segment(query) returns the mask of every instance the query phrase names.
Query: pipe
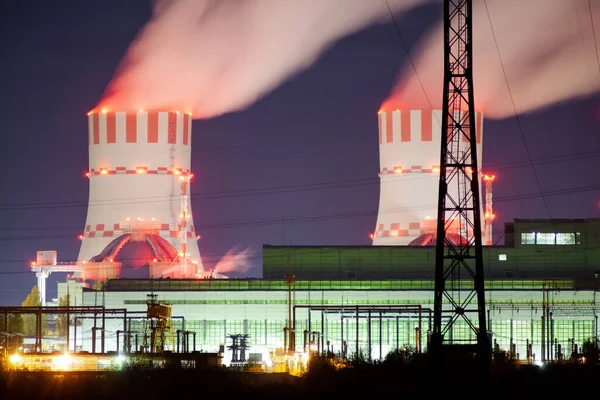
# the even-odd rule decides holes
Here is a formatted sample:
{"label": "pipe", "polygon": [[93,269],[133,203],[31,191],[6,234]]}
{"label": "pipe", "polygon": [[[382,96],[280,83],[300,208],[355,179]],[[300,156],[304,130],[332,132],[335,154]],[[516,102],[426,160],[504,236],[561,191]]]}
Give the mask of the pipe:
{"label": "pipe", "polygon": [[379,351],[380,355],[379,360],[383,359],[382,352],[382,313],[380,310],[379,317]]}
{"label": "pipe", "polygon": [[356,306],[356,356],[357,360],[359,356],[359,308],[360,307]]}

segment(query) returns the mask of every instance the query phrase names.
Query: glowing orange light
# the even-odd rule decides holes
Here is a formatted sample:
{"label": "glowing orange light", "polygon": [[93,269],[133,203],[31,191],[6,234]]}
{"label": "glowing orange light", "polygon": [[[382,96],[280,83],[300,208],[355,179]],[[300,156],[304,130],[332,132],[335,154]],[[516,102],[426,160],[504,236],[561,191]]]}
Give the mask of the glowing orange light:
{"label": "glowing orange light", "polygon": [[484,180],[489,181],[493,181],[495,179],[495,175],[487,175],[487,174],[483,176]]}
{"label": "glowing orange light", "polygon": [[440,172],[440,168],[435,166],[432,168],[432,170],[434,173],[438,173]]}
{"label": "glowing orange light", "polygon": [[372,239],[374,238],[374,235],[372,233],[368,236]]}
{"label": "glowing orange light", "polygon": [[471,174],[472,174],[473,171],[471,167],[466,167],[465,170],[466,173]]}
{"label": "glowing orange light", "polygon": [[157,262],[157,259],[155,258],[154,257],[153,262]]}
{"label": "glowing orange light", "polygon": [[109,258],[109,262],[113,262],[113,261],[112,257],[110,260]]}
{"label": "glowing orange light", "polygon": [[176,114],[180,114],[180,112],[178,111],[176,111]]}
{"label": "glowing orange light", "polygon": [[143,174],[147,172],[147,167],[137,167],[136,169],[136,173],[139,174]]}
{"label": "glowing orange light", "polygon": [[102,168],[101,167],[100,172],[102,175],[106,175],[108,172],[107,168]]}
{"label": "glowing orange light", "polygon": [[92,111],[91,111],[87,113],[88,116],[92,114]]}
{"label": "glowing orange light", "polygon": [[179,176],[179,179],[182,181],[186,180],[185,179],[185,177],[183,176]]}
{"label": "glowing orange light", "polygon": [[130,221],[130,218],[128,217],[127,216],[126,221]]}
{"label": "glowing orange light", "polygon": [[402,173],[402,167],[394,167],[394,172],[398,174]]}
{"label": "glowing orange light", "polygon": [[107,110],[103,108],[102,110],[102,114],[103,112],[104,114],[108,111]]}
{"label": "glowing orange light", "polygon": [[180,175],[182,172],[181,168],[175,168],[173,171],[174,174],[176,175]]}
{"label": "glowing orange light", "polygon": [[153,217],[150,219],[153,221],[155,221],[155,218]]}
{"label": "glowing orange light", "polygon": [[83,236],[82,234],[77,237],[81,240],[85,239],[84,238],[84,234]]}
{"label": "glowing orange light", "polygon": [[197,235],[196,238],[196,240],[200,240],[201,239],[201,235]]}
{"label": "glowing orange light", "polygon": [[140,109],[139,112],[144,112],[144,110],[142,109]]}
{"label": "glowing orange light", "polygon": [[91,176],[90,172],[86,172],[85,175],[85,176],[89,178]]}
{"label": "glowing orange light", "polygon": [[35,266],[36,264],[36,262],[35,261],[31,261],[31,266]]}

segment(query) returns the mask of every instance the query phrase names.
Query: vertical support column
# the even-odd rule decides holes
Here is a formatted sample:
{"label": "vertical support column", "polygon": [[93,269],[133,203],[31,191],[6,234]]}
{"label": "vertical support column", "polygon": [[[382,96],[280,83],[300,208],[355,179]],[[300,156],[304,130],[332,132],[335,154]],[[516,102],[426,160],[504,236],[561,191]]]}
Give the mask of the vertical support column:
{"label": "vertical support column", "polygon": [[181,204],[180,227],[180,249],[179,258],[181,265],[181,271],[180,271],[182,278],[187,278],[189,277],[187,261],[188,261],[187,239],[189,213],[188,212],[188,183],[192,175],[188,173],[188,174],[179,176],[181,183]]}
{"label": "vertical support column", "polygon": [[382,313],[380,310],[379,315],[379,360],[382,360],[383,356],[382,355],[382,321],[383,321],[382,317]]}
{"label": "vertical support column", "polygon": [[371,331],[371,312],[369,309],[368,314],[367,320],[368,340],[368,360],[372,360],[372,350]]}
{"label": "vertical support column", "polygon": [[356,353],[355,355],[358,360],[359,354],[359,308],[360,307],[356,306],[356,350],[355,348]]}
{"label": "vertical support column", "polygon": [[49,271],[41,270],[40,271],[36,273],[38,290],[39,290],[40,299],[40,303],[42,307],[47,305],[46,300],[46,280],[48,277],[50,273]]}

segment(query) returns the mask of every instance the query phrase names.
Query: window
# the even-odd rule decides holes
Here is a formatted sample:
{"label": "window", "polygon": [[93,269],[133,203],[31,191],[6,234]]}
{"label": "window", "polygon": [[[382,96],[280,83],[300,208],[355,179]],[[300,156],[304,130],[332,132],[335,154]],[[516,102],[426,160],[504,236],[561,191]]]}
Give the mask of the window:
{"label": "window", "polygon": [[505,254],[499,254],[498,257],[499,261],[506,261],[507,259],[507,255]]}
{"label": "window", "polygon": [[556,234],[554,233],[542,233],[538,232],[536,235],[536,244],[539,245],[553,245],[555,244]]}
{"label": "window", "polygon": [[556,236],[556,244],[559,245],[572,245],[576,244],[575,237],[575,233],[557,233]]}
{"label": "window", "polygon": [[535,243],[535,233],[531,232],[533,233],[521,233],[521,244],[526,245],[536,244]]}

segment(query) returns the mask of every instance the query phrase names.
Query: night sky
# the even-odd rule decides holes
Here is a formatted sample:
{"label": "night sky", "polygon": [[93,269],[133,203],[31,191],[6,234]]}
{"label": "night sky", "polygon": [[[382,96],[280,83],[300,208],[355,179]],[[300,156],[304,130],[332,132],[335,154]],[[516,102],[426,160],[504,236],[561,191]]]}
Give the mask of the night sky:
{"label": "night sky", "polygon": [[[195,120],[193,125],[192,182],[192,208],[204,266],[211,267],[230,249],[250,249],[252,269],[238,276],[260,276],[261,245],[370,245],[369,233],[374,229],[379,198],[377,110],[394,85],[398,71],[411,65],[391,19],[337,42],[312,67],[289,80],[247,109],[208,120]],[[57,250],[59,261],[76,261],[79,249],[78,235],[83,231],[87,209],[88,181],[84,174],[88,168],[87,112],[97,104],[136,33],[150,19],[152,3],[147,0],[68,1],[6,0],[0,1],[1,90],[0,203],[0,305],[19,305],[37,280],[27,268],[38,250]],[[517,218],[598,218],[600,213],[600,95],[557,104],[529,115],[484,122],[483,170],[494,173],[495,242],[503,245],[503,224]],[[418,40],[442,15],[439,4],[421,7],[397,19],[406,45],[413,50]],[[64,274],[53,274],[48,281],[48,299],[56,297],[56,281],[64,279]]]}

